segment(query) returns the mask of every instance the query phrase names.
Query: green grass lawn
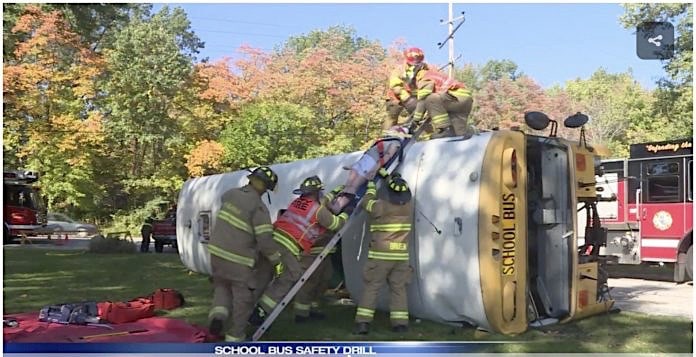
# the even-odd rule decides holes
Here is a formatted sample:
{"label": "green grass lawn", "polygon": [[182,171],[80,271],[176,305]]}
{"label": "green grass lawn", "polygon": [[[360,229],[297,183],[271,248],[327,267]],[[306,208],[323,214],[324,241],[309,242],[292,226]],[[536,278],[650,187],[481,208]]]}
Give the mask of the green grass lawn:
{"label": "green grass lawn", "polygon": [[[111,255],[95,254],[79,251],[53,251],[31,248],[4,248],[4,313],[35,311],[48,304],[83,301],[124,300],[148,294],[158,288],[173,288],[182,292],[187,300],[186,306],[167,313],[166,316],[183,319],[189,322],[205,326],[213,289],[206,276],[190,272],[182,264],[176,254],[123,254]],[[333,341],[363,340],[378,341],[404,340],[445,341],[510,341],[514,343],[488,346],[486,350],[492,352],[624,352],[683,353],[692,352],[692,322],[685,319],[649,316],[635,313],[625,313],[597,316],[569,324],[549,326],[542,329],[533,329],[519,336],[506,336],[483,333],[472,328],[455,328],[426,321],[411,323],[411,330],[405,334],[394,334],[389,329],[387,315],[379,312],[368,337],[352,335],[354,306],[327,306],[323,309],[330,315],[326,320],[303,325],[296,325],[286,310],[265,336],[263,340],[304,340]]]}

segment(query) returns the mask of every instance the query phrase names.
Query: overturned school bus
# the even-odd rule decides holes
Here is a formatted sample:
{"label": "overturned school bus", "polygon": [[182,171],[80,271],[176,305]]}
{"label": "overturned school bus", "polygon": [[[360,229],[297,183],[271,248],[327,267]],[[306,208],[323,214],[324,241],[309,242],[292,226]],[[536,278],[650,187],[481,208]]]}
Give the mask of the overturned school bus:
{"label": "overturned school bus", "polygon": [[[415,205],[410,257],[414,273],[409,289],[410,315],[445,323],[467,323],[483,329],[507,334],[522,333],[530,326],[569,321],[610,310],[614,304],[609,295],[598,247],[606,241],[606,230],[601,227],[596,211],[595,166],[598,162],[598,152],[584,141],[584,131],[578,143],[556,137],[557,123],[538,111],[525,114],[528,127],[541,131],[552,123],[550,136],[533,136],[518,130],[504,130],[484,132],[468,138],[447,138],[415,143],[407,146],[396,169],[410,184]],[[247,170],[192,179],[185,183],[178,200],[177,238],[180,255],[184,265],[197,272],[210,274],[210,260],[207,245],[223,191],[246,184]],[[362,153],[356,153],[271,165],[280,178],[278,188],[268,196],[268,203],[272,218],[295,198],[291,191],[306,177],[317,174],[329,189],[343,183],[349,173],[340,168],[356,161]],[[367,258],[369,238],[365,214],[357,209],[342,230],[342,257],[346,285],[352,296],[360,296],[362,287],[362,267]],[[566,127],[577,128],[585,124],[588,117],[579,113],[565,120]],[[576,211],[580,207],[588,212],[586,222],[578,222]],[[579,248],[577,239],[579,229],[585,233],[585,245]],[[386,296],[382,296],[381,307],[386,307]]]}

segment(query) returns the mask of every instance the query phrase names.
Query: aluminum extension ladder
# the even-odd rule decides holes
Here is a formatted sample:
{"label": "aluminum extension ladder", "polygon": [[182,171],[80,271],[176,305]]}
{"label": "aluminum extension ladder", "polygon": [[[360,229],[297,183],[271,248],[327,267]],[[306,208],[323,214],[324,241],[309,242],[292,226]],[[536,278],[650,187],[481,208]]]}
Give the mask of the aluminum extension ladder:
{"label": "aluminum extension ladder", "polygon": [[[252,341],[258,341],[269,328],[275,320],[284,309],[293,299],[305,283],[320,265],[343,236],[344,232],[348,227],[348,222],[360,213],[359,204],[362,198],[356,203],[356,207],[346,223],[332,238],[326,245],[324,249],[307,269],[300,278],[266,318],[260,327],[255,331],[252,337]],[[390,174],[400,166],[407,151],[410,147],[417,139],[429,122],[429,118],[424,121],[406,142],[406,144],[402,147],[400,155],[402,160],[394,160],[387,170]],[[382,186],[384,180],[380,180],[377,184],[378,188]]]}

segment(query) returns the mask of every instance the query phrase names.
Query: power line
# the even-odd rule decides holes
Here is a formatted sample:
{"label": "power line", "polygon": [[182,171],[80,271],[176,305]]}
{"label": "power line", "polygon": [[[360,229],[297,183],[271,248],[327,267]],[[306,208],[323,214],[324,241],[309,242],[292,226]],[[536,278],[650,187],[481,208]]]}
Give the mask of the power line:
{"label": "power line", "polygon": [[220,33],[237,35],[250,36],[263,36],[268,37],[285,38],[286,36],[268,34],[256,33],[252,33],[234,32],[218,30],[200,29],[194,29],[194,32],[198,31],[199,32],[203,32]]}
{"label": "power line", "polygon": [[214,21],[232,23],[255,25],[267,26],[272,27],[285,28],[294,27],[292,26],[282,25],[266,23],[255,22],[245,21],[233,20],[225,19],[221,19],[202,17],[188,17],[191,19],[196,19],[210,21]]}

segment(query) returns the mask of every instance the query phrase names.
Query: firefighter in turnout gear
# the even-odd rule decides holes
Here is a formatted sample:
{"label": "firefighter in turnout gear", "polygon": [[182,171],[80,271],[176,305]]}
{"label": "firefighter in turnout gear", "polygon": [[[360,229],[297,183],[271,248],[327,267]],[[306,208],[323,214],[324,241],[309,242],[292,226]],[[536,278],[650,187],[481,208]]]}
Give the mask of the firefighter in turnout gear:
{"label": "firefighter in turnout gear", "polygon": [[147,217],[141,228],[142,241],[141,242],[140,252],[145,253],[149,252],[150,239],[153,231],[153,224],[154,220],[151,214],[149,217]]}
{"label": "firefighter in turnout gear", "polygon": [[239,342],[246,339],[245,332],[247,321],[253,310],[254,304],[251,287],[257,250],[274,265],[286,261],[272,237],[273,229],[268,210],[261,198],[263,193],[275,189],[278,182],[278,176],[268,167],[259,167],[248,175],[249,183],[245,186],[228,190],[221,197],[221,208],[217,215],[209,243],[207,246],[210,254],[214,292],[212,308],[209,313],[210,331],[213,335],[220,335],[226,322],[231,319],[230,324],[225,335],[225,341]]}
{"label": "firefighter in turnout gear", "polygon": [[416,123],[421,122],[424,118],[426,110],[428,111],[434,131],[430,138],[436,138],[452,136],[461,136],[468,133],[467,120],[472,108],[473,102],[471,92],[461,83],[434,69],[420,68],[416,66],[416,76],[417,104],[412,118]]}
{"label": "firefighter in turnout gear", "polygon": [[274,224],[273,238],[278,245],[282,246],[281,250],[284,254],[291,255],[296,259],[295,266],[285,266],[280,276],[271,282],[260,298],[258,305],[250,319],[251,325],[260,325],[267,314],[271,312],[302,275],[303,271],[298,262],[303,254],[309,255],[313,246],[319,238],[326,234],[332,234],[343,226],[348,218],[347,212],[335,215],[320,201],[320,196],[323,186],[321,180],[315,175],[304,180],[298,189],[292,193],[301,195],[291,203],[288,208],[277,220]]}
{"label": "firefighter in turnout gear", "polygon": [[384,197],[377,198],[377,194],[373,180],[368,185],[368,189],[361,205],[370,215],[370,230],[372,237],[368,253],[368,258],[363,271],[364,289],[356,313],[356,334],[367,334],[369,330],[369,324],[373,319],[379,293],[385,283],[389,283],[390,297],[390,318],[393,332],[407,332],[409,318],[408,313],[407,286],[410,282],[412,274],[412,269],[409,264],[409,240],[411,229],[413,206],[411,199],[411,193],[405,180],[396,174],[389,177],[387,184],[386,192],[380,192]]}
{"label": "firefighter in turnout gear", "polygon": [[421,49],[413,47],[404,51],[405,63],[399,66],[392,71],[389,78],[386,104],[387,110],[387,118],[383,123],[383,130],[385,131],[398,124],[398,118],[405,108],[408,113],[413,113],[416,107],[415,76],[415,66],[419,65],[423,68],[429,68],[424,62],[424,54]]}
{"label": "firefighter in turnout gear", "polygon": [[[295,323],[302,323],[311,319],[320,320],[326,317],[319,309],[319,301],[328,287],[332,272],[332,263],[329,255],[321,263],[314,273],[310,276],[295,297],[293,306],[295,315]],[[323,250],[333,235],[333,231],[328,231],[319,237],[312,247],[309,255],[301,255],[300,262],[303,270],[307,270],[317,257]],[[320,201],[323,206],[328,206],[333,199],[345,188],[341,185],[322,197]],[[336,247],[333,247],[329,253],[332,254],[336,252]]]}

